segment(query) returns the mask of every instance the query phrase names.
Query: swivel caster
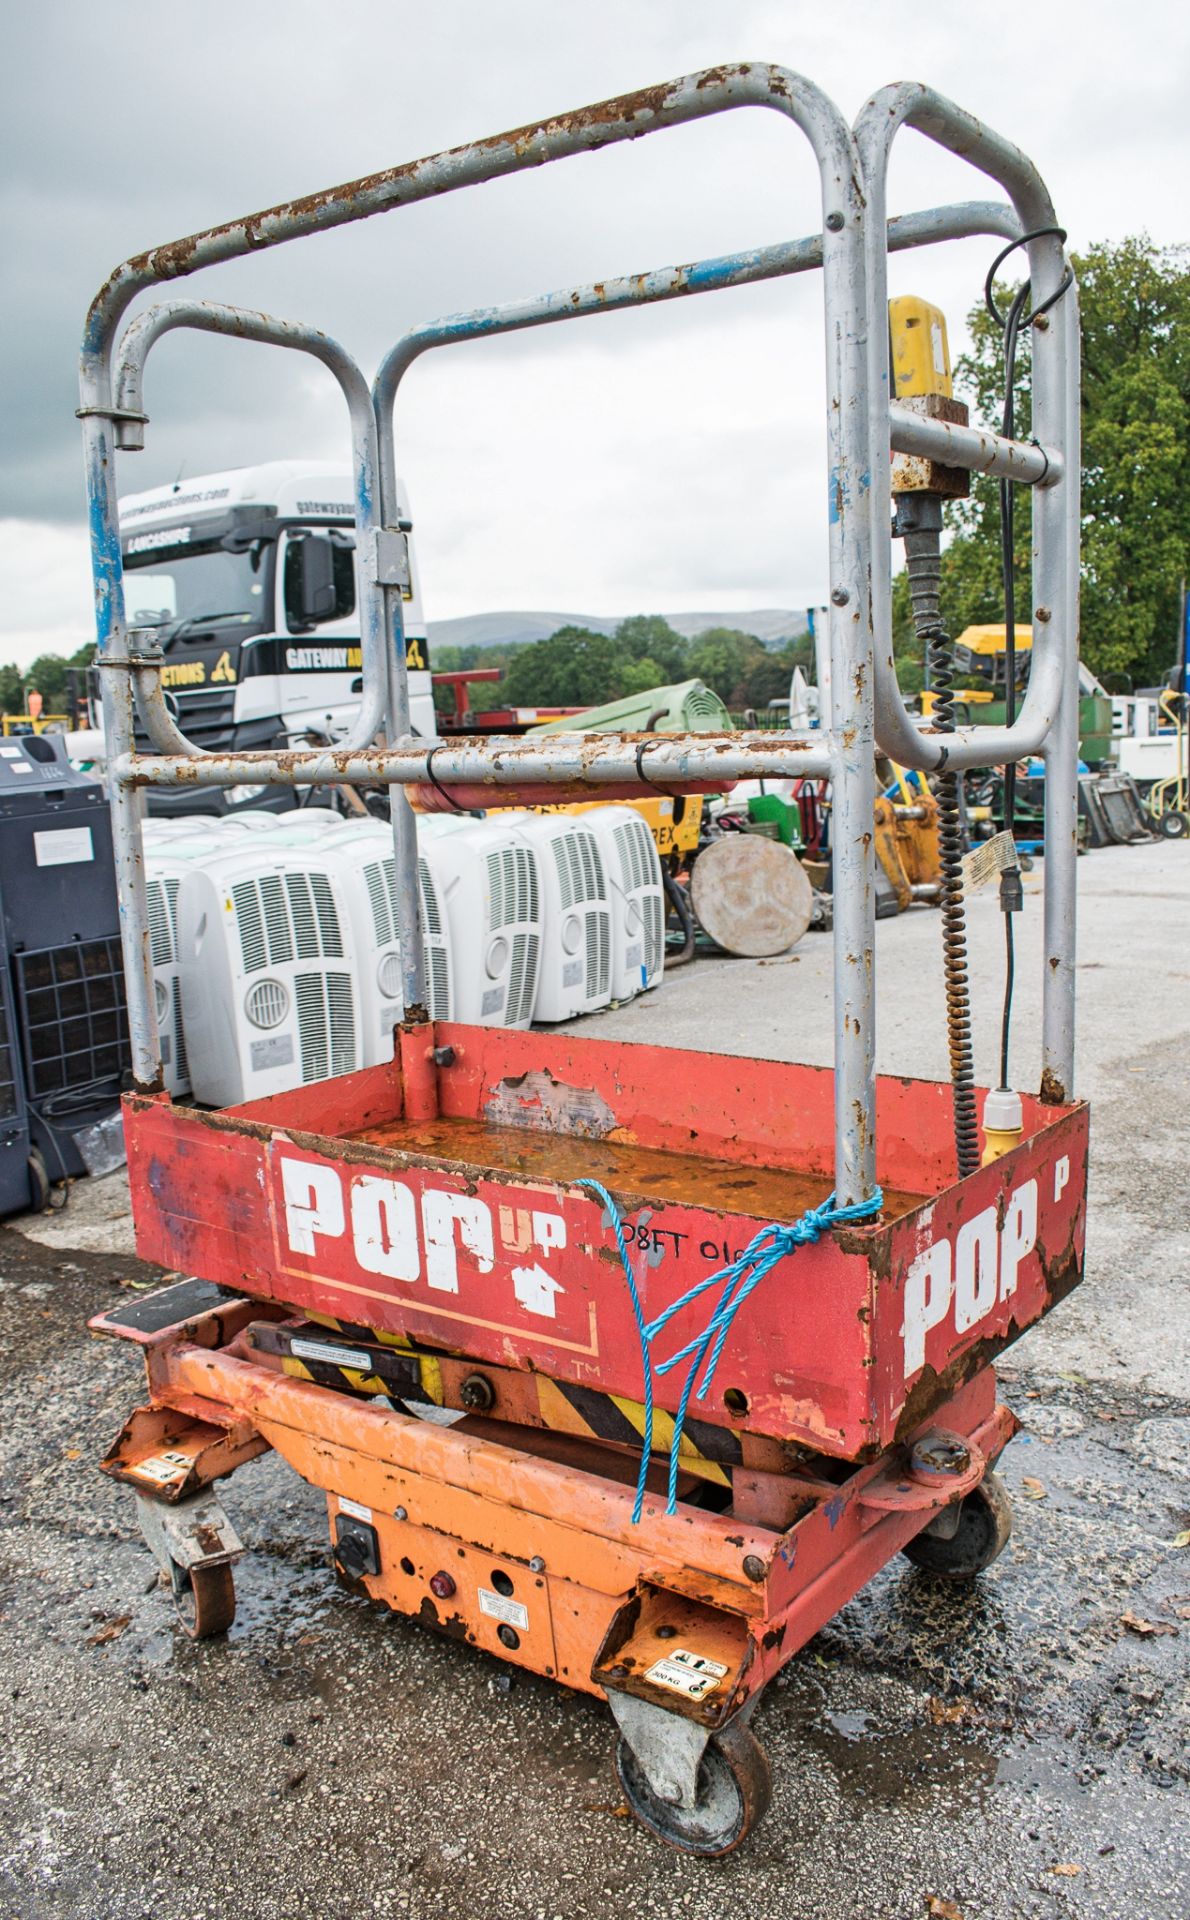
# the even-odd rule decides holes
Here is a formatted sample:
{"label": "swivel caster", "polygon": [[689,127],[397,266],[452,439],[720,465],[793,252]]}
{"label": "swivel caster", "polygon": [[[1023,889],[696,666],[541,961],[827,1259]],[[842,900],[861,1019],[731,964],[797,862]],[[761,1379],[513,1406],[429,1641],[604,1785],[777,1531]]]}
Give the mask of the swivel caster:
{"label": "swivel caster", "polygon": [[234,1621],[236,1604],[233,1570],[231,1564],[223,1563],[212,1566],[186,1567],[170,1559],[169,1576],[175,1611],[180,1626],[190,1639],[201,1640],[225,1633]]}
{"label": "swivel caster", "polygon": [[697,1767],[696,1792],[691,1804],[672,1803],[655,1792],[628,1740],[621,1733],[615,1752],[615,1769],[630,1810],[643,1827],[679,1851],[706,1857],[723,1856],[737,1849],[762,1818],[771,1801],[772,1783],[769,1764],[759,1743],[741,1720],[710,1736]]}
{"label": "swivel caster", "polygon": [[957,1521],[953,1509],[946,1509],[931,1527],[916,1536],[902,1551],[907,1559],[924,1570],[939,1577],[957,1581],[973,1578],[993,1563],[1008,1542],[1012,1529],[1012,1504],[1006,1488],[998,1474],[989,1467],[980,1483],[957,1503]]}
{"label": "swivel caster", "polygon": [[168,1503],[137,1492],[135,1498],[140,1525],[156,1561],[169,1582],[178,1623],[189,1638],[199,1640],[225,1633],[235,1619],[234,1563],[243,1547],[209,1486],[180,1501]]}

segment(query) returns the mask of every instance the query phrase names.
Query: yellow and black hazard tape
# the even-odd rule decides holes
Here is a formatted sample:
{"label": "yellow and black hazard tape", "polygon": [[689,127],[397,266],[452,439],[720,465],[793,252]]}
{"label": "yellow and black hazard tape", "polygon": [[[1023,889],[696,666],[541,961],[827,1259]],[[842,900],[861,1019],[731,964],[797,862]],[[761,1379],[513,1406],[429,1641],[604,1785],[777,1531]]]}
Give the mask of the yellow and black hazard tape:
{"label": "yellow and black hazard tape", "polygon": [[[311,1315],[305,1327],[258,1321],[248,1332],[252,1347],[278,1358],[286,1375],[354,1394],[470,1411],[448,1395],[439,1358],[414,1347],[404,1336],[379,1332],[323,1315]],[[642,1443],[645,1421],[642,1403],[535,1373],[523,1377],[534,1389],[541,1426],[638,1449]],[[740,1435],[732,1429],[686,1419],[679,1453],[683,1468],[696,1477],[728,1487],[731,1468],[743,1458]],[[672,1440],[672,1417],[662,1409],[654,1409],[653,1449],[667,1454]]]}

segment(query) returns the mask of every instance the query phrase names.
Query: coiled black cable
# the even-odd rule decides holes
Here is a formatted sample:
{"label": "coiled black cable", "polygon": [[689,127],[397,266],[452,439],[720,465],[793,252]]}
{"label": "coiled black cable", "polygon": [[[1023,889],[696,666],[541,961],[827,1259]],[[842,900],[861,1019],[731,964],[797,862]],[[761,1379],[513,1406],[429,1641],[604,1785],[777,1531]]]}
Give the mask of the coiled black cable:
{"label": "coiled black cable", "polygon": [[[954,1131],[959,1178],[965,1178],[980,1167],[980,1150],[975,1083],[962,866],[963,846],[958,777],[943,766],[934,783],[937,804],[947,1030],[954,1109]],[[934,701],[931,718],[937,734],[954,733],[954,665],[952,643],[941,619],[941,501],[937,496],[908,494],[897,499],[898,531],[903,533],[909,589],[916,634],[927,650]]]}
{"label": "coiled black cable", "polygon": [[[1006,314],[1000,313],[995,300],[995,274],[1013,252],[1038,238],[1053,237],[1064,243],[1067,237],[1065,229],[1053,227],[1031,230],[999,252],[986,277],[984,290],[985,308],[1003,335],[1005,378],[1001,431],[1006,438],[1015,438],[1015,377],[1017,350],[1022,325],[1028,327],[1055,305],[1073,282],[1073,270],[1066,264],[1056,291],[1024,318],[1031,296],[1031,283],[1027,279],[1017,291]],[[1006,668],[1005,725],[1010,729],[1016,721],[1017,671],[1014,574],[1015,539],[1013,482],[1002,477],[998,490],[1000,521],[1001,581],[1004,611]],[[1005,927],[1005,979],[1001,1023],[999,1087],[1009,1088],[1011,1023],[1015,977],[1014,913],[1022,910],[1023,902],[1019,863],[1001,874],[1000,901]],[[1004,769],[1004,830],[1015,839],[1016,763],[1011,761]]]}

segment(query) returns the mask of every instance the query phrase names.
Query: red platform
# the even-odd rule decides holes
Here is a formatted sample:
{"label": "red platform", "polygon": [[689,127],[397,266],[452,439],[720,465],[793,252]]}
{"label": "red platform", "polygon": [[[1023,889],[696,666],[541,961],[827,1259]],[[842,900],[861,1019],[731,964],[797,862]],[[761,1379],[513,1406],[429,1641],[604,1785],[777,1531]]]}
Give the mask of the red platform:
{"label": "red platform", "polygon": [[[831,1183],[833,1074],[824,1069],[535,1033],[441,1025],[405,1030],[401,1061],[220,1112],[204,1113],[130,1095],[124,1106],[138,1250],[144,1257],[258,1298],[635,1400],[642,1388],[638,1340],[615,1242],[600,1205],[574,1182],[594,1177],[614,1194],[624,1219],[647,1318],[740,1252],[761,1224],[792,1221],[826,1198]],[[1022,1145],[961,1183],[955,1177],[949,1087],[885,1077],[877,1082],[878,1173],[886,1208],[877,1224],[837,1230],[781,1261],[737,1316],[708,1402],[691,1404],[692,1415],[850,1459],[870,1458],[915,1428],[1082,1278],[1088,1121],[1085,1105],[1047,1106],[1026,1097]],[[706,1325],[707,1295],[672,1322],[657,1357],[676,1350]],[[682,1387],[682,1369],[657,1379],[657,1404],[673,1411]]]}

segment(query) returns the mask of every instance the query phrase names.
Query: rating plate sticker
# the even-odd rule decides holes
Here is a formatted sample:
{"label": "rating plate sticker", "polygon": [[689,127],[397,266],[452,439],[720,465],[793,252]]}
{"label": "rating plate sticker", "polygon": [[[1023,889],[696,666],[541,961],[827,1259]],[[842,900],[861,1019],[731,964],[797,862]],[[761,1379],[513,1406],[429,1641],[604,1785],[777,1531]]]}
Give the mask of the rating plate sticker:
{"label": "rating plate sticker", "polygon": [[478,1590],[478,1602],[481,1613],[525,1632],[529,1626],[529,1613],[527,1608],[518,1602],[481,1586]]}
{"label": "rating plate sticker", "polygon": [[691,1699],[700,1700],[718,1687],[729,1671],[727,1666],[685,1649],[678,1648],[653,1665],[646,1673],[645,1678],[652,1683],[681,1693]]}

